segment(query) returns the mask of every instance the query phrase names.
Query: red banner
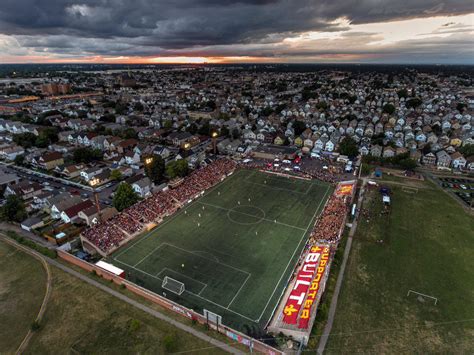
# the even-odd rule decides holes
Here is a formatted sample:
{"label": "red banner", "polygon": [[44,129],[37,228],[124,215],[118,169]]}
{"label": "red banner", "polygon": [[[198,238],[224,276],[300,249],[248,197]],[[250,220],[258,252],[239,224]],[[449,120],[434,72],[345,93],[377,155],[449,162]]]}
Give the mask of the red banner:
{"label": "red banner", "polygon": [[305,258],[302,266],[297,275],[294,285],[283,311],[284,315],[283,321],[288,324],[297,324],[299,312],[307,295],[309,289],[312,284],[312,281],[315,275],[319,271],[318,264],[320,264],[321,254],[325,256],[326,260],[324,264],[326,264],[329,256],[329,248],[327,247],[313,246]]}
{"label": "red banner", "polygon": [[307,329],[311,313],[311,309],[316,300],[318,295],[320,292],[320,285],[323,280],[325,271],[329,258],[329,253],[323,253],[319,265],[317,269],[316,275],[311,284],[303,309],[300,316],[299,323],[299,328]]}

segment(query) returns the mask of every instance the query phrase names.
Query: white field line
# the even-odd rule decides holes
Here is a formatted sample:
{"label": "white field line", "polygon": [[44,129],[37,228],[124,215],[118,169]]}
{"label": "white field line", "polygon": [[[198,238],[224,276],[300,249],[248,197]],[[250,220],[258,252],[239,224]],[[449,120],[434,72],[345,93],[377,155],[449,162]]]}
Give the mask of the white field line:
{"label": "white field line", "polygon": [[162,223],[157,226],[157,228],[150,231],[144,235],[141,239],[136,242],[132,244],[128,247],[112,258],[115,260],[119,260],[117,258],[134,247],[140,243],[144,240],[148,240],[148,236],[153,233],[154,233],[159,229],[176,218],[180,215],[186,210],[193,205],[199,200],[211,192],[224,182],[228,181],[235,176],[239,174],[233,174],[229,177],[228,177],[221,182],[217,184],[213,187],[206,191],[204,195],[199,198],[194,200],[189,204],[185,205],[185,208],[180,209],[180,211],[175,213],[169,218]]}
{"label": "white field line", "polygon": [[239,289],[230,302],[227,306],[227,309],[229,309],[229,308],[234,301],[237,297],[242,289],[244,287],[248,280],[251,276],[251,274],[249,274]]}
{"label": "white field line", "polygon": [[[200,294],[196,294],[190,291],[185,289],[185,291],[184,292],[199,298],[216,306],[235,314],[250,321],[255,322],[257,321],[255,320],[250,318],[242,314],[227,308],[226,307],[222,305],[212,301],[204,297],[200,296]],[[158,277],[148,273],[138,268],[136,268],[124,262],[117,260],[120,263],[139,272],[147,275],[151,277],[160,281],[164,281],[162,279]],[[203,291],[201,289],[200,293]]]}
{"label": "white field line", "polygon": [[[305,231],[302,236],[291,257],[287,265],[267,302],[258,319],[252,319],[242,314],[206,298],[201,296],[200,295],[204,289],[202,289],[198,295],[186,289],[184,292],[188,293],[221,308],[237,315],[250,321],[258,323],[260,321],[277,289],[304,237],[310,228],[315,216],[319,209],[329,190],[330,185],[323,185],[328,187],[327,188],[323,198],[320,202],[306,230],[305,229],[281,223],[282,224],[292,228],[303,230]],[[163,280],[140,269],[130,265],[122,261],[118,260],[118,257],[129,250],[142,241],[149,235],[153,233],[157,230],[183,213],[183,211],[198,202],[202,204],[207,204],[207,203],[200,202],[202,196],[192,202],[176,213],[173,216],[162,223],[155,229],[149,232],[138,241],[129,246],[129,247],[112,258],[122,264],[161,281]],[[223,183],[230,180],[231,178],[241,174],[244,170],[240,170],[227,178],[205,192],[204,196],[210,193]],[[221,264],[250,275],[250,273],[219,262]],[[159,248],[163,244],[168,244],[176,248],[182,249],[168,243],[162,243],[155,249]],[[256,183],[252,183],[269,188],[269,186]],[[311,185],[322,185],[314,181]],[[249,277],[249,275],[241,287],[242,290],[244,284],[246,283]],[[209,205],[218,208],[224,208],[210,204]],[[295,192],[287,189],[281,189],[286,190],[295,193]],[[300,194],[304,194],[306,193],[296,192]],[[187,251],[188,252],[196,255],[195,253]],[[269,221],[273,223],[275,221]],[[204,259],[211,260],[206,258]]]}
{"label": "white field line", "polygon": [[[234,209],[228,209],[223,207],[208,203],[202,202],[198,202],[201,204],[213,207],[219,209],[229,212],[232,212],[253,217],[258,218],[257,216],[250,214],[233,210]],[[272,223],[286,226],[287,227],[302,230],[304,231],[306,229],[298,227],[283,223],[265,218],[261,218],[260,220],[263,220]]]}
{"label": "white field line", "polygon": [[[202,290],[206,288],[208,284],[197,280],[193,278],[176,271],[172,269],[165,267],[160,271],[160,272],[156,274],[156,278],[157,276],[160,280],[161,279],[160,275],[167,270],[171,271],[171,273],[177,274],[182,276],[188,279],[201,284],[205,286],[200,290],[199,295],[202,291]],[[185,283],[184,283],[185,285],[187,284]]]}
{"label": "white field line", "polygon": [[275,287],[271,295],[268,299],[267,303],[264,308],[257,321],[258,322],[260,321],[273,296],[288,268],[295,255],[297,250],[298,250],[301,243],[301,242],[311,226],[320,207],[322,202],[326,197],[327,193],[329,190],[329,186],[328,186],[325,193],[323,198],[321,200],[311,220],[310,221],[306,230],[303,234],[288,263],[280,278]]}

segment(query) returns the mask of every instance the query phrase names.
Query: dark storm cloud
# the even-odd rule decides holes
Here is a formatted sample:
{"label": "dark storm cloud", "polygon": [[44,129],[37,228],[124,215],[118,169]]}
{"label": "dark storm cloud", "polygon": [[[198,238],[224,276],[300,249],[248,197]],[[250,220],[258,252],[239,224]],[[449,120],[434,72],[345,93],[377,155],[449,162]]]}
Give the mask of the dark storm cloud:
{"label": "dark storm cloud", "polygon": [[[469,36],[472,32],[472,26],[447,21],[431,35],[450,36],[449,39],[418,40],[414,38],[391,46],[367,45],[382,40],[377,33],[363,33],[352,31],[349,25],[376,23],[387,21],[438,16],[460,15],[474,12],[472,0],[448,0],[443,2],[430,0],[393,1],[389,0],[152,0],[0,0],[0,59],[3,51],[11,55],[47,55],[58,58],[97,56],[108,57],[120,56],[139,57],[174,56],[241,56],[275,58],[285,58],[289,61],[327,55],[354,55],[401,60],[408,58],[436,57],[443,58],[450,55],[459,58],[472,58],[472,41]],[[307,31],[338,32],[337,42],[324,38],[308,43],[303,40],[293,45],[283,40],[288,37],[295,37]],[[343,17],[346,21],[335,21]]]}
{"label": "dark storm cloud", "polygon": [[236,1],[228,0],[63,0],[2,0],[0,8],[0,33],[11,35],[65,35],[88,38],[113,38],[136,39],[137,45],[176,49],[188,47],[263,41],[269,36],[277,34],[289,34],[312,30],[336,31],[342,29],[331,21],[344,16],[351,22],[356,24],[425,16],[461,14],[473,11],[472,2],[463,0],[451,0],[442,2],[429,0],[409,1],[377,0],[264,0],[257,1],[245,0]]}

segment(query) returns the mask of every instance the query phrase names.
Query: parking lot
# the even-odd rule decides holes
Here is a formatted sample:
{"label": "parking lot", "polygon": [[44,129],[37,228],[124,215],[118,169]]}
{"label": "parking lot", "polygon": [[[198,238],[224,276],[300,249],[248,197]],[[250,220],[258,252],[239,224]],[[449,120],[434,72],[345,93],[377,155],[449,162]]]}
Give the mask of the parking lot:
{"label": "parking lot", "polygon": [[453,177],[446,178],[438,178],[439,183],[442,188],[452,193],[462,200],[465,205],[471,207],[473,206],[474,192],[474,180],[470,179]]}

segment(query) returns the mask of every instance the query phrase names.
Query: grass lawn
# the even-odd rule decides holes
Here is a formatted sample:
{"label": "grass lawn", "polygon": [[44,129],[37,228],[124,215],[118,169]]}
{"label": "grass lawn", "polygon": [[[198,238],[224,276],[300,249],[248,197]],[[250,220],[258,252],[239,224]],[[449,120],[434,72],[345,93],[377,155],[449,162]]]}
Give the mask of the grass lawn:
{"label": "grass lawn", "polygon": [[208,343],[180,330],[165,322],[155,318],[138,309],[123,302],[116,298],[53,267],[53,286],[50,301],[39,331],[35,333],[27,349],[27,353],[36,354],[53,353],[78,353],[85,354],[98,353],[125,354],[148,353],[159,354],[184,351],[191,353],[213,354],[224,353],[220,349],[213,347]]}
{"label": "grass lawn", "polygon": [[[285,285],[311,226],[331,192],[330,185],[315,181],[308,181],[279,177],[254,171],[240,170],[195,201],[188,205],[155,229],[114,253],[110,259],[112,263],[126,270],[129,279],[159,294],[165,292],[167,297],[197,311],[208,309],[223,316],[223,323],[248,333],[266,324]],[[165,275],[184,283],[185,291],[179,296],[161,287]]]}
{"label": "grass lawn", "polygon": [[[392,184],[392,205],[390,214],[379,214],[383,208],[378,190],[369,191],[363,207],[370,211],[369,221],[362,217],[353,243],[339,300],[334,325],[326,349],[328,353],[472,353],[474,348],[474,220],[453,199],[429,182],[420,182],[417,193],[403,191],[403,186]],[[429,299],[407,294],[409,289],[438,298],[437,306]]]}
{"label": "grass lawn", "polygon": [[41,306],[44,296],[46,288],[46,274],[43,267],[40,262],[31,256],[0,240],[0,353],[14,353],[26,335],[37,315]]}

